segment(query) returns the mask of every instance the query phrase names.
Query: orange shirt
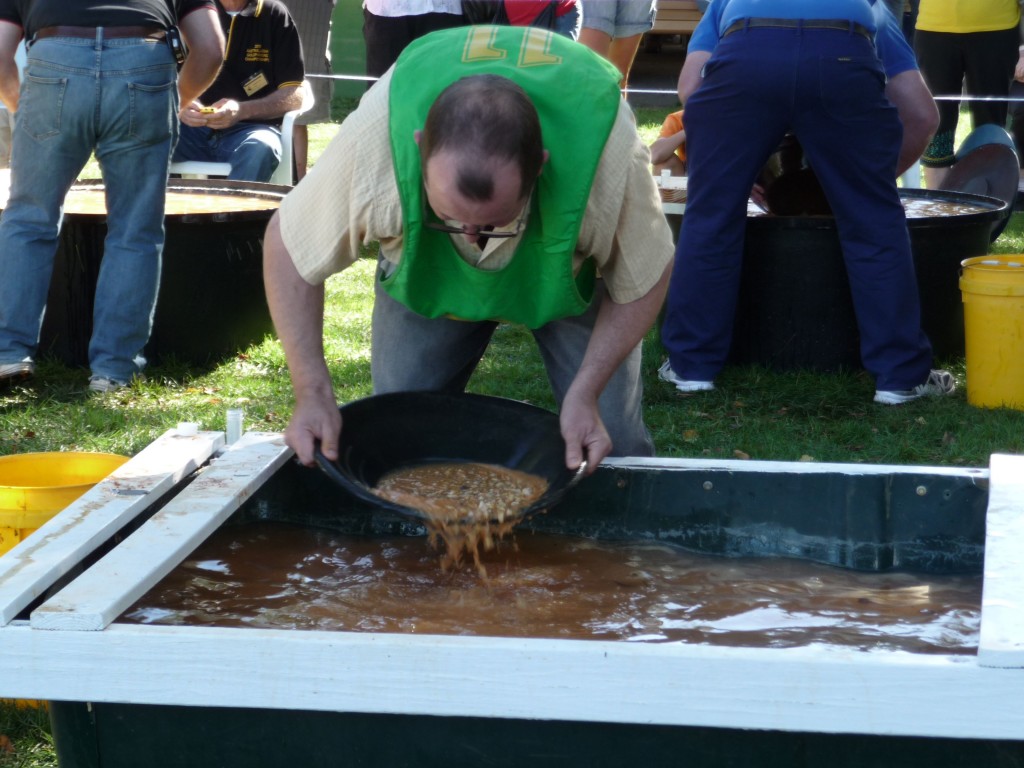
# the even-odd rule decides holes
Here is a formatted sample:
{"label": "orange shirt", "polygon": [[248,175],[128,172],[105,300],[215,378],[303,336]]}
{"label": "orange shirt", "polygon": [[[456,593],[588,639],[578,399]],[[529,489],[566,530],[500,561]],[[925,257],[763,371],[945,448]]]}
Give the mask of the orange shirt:
{"label": "orange shirt", "polygon": [[[683,129],[683,111],[681,110],[669,114],[665,119],[661,128],[660,138],[670,137]],[[686,162],[686,150],[684,141],[675,151],[676,156],[684,163]]]}

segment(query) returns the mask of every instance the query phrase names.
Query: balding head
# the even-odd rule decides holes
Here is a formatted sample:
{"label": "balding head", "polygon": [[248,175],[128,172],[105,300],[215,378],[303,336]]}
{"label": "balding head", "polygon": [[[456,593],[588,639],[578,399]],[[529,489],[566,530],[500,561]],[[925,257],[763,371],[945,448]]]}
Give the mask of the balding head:
{"label": "balding head", "polygon": [[446,88],[437,98],[429,111],[419,144],[424,178],[429,160],[436,154],[449,153],[456,165],[455,174],[458,192],[469,200],[491,200],[495,188],[494,169],[512,163],[520,170],[520,196],[527,196],[544,162],[544,152],[539,119],[535,107],[521,87],[506,78],[494,75],[476,75],[460,79]]}

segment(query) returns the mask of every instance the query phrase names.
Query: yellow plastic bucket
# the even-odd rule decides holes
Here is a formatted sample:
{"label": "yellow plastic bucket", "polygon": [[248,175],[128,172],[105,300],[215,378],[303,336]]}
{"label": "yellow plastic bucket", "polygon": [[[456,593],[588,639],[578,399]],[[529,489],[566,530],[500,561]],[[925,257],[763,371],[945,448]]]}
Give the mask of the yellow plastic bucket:
{"label": "yellow plastic bucket", "polygon": [[19,454],[0,457],[0,557],[20,541],[128,460],[125,456],[103,453],[75,452],[48,452]]}
{"label": "yellow plastic bucket", "polygon": [[1011,255],[992,255],[970,258],[961,262],[960,286],[964,307],[967,396],[969,404],[980,407],[1006,407],[1024,410],[1024,254]]}

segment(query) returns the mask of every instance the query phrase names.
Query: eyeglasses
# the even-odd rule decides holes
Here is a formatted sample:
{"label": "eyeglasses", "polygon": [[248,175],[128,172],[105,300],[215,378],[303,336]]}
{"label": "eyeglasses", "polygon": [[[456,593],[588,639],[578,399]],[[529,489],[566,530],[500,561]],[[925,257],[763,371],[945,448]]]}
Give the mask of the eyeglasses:
{"label": "eyeglasses", "polygon": [[496,239],[505,238],[511,238],[517,236],[522,230],[529,212],[529,201],[532,195],[532,189],[514,226],[511,230],[494,230],[493,225],[480,226],[457,223],[449,224],[439,219],[429,206],[425,189],[422,189],[421,197],[422,226],[429,229],[440,232],[470,236],[479,236]]}

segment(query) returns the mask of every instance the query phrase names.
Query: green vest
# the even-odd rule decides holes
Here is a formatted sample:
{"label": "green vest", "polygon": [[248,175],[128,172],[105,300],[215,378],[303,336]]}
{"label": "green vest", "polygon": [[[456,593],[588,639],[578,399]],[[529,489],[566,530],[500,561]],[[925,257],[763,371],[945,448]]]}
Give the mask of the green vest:
{"label": "green vest", "polygon": [[[572,40],[538,28],[477,26],[456,28],[433,33],[411,43],[397,60],[390,87],[390,137],[403,214],[404,249],[400,263],[391,275],[382,278],[382,287],[404,306],[425,317],[453,316],[465,320],[505,320],[536,328],[556,319],[581,314],[592,300],[595,269],[592,258],[587,260],[577,276],[573,274],[573,257],[595,172],[621,102],[618,71],[602,58]],[[423,128],[429,108],[443,89],[462,77],[483,73],[505,76],[520,85],[532,100],[539,114],[545,146],[551,154],[534,191],[529,219],[513,258],[502,270],[479,270],[458,256],[450,235],[422,227],[423,189],[419,149],[413,139],[414,131]]]}

